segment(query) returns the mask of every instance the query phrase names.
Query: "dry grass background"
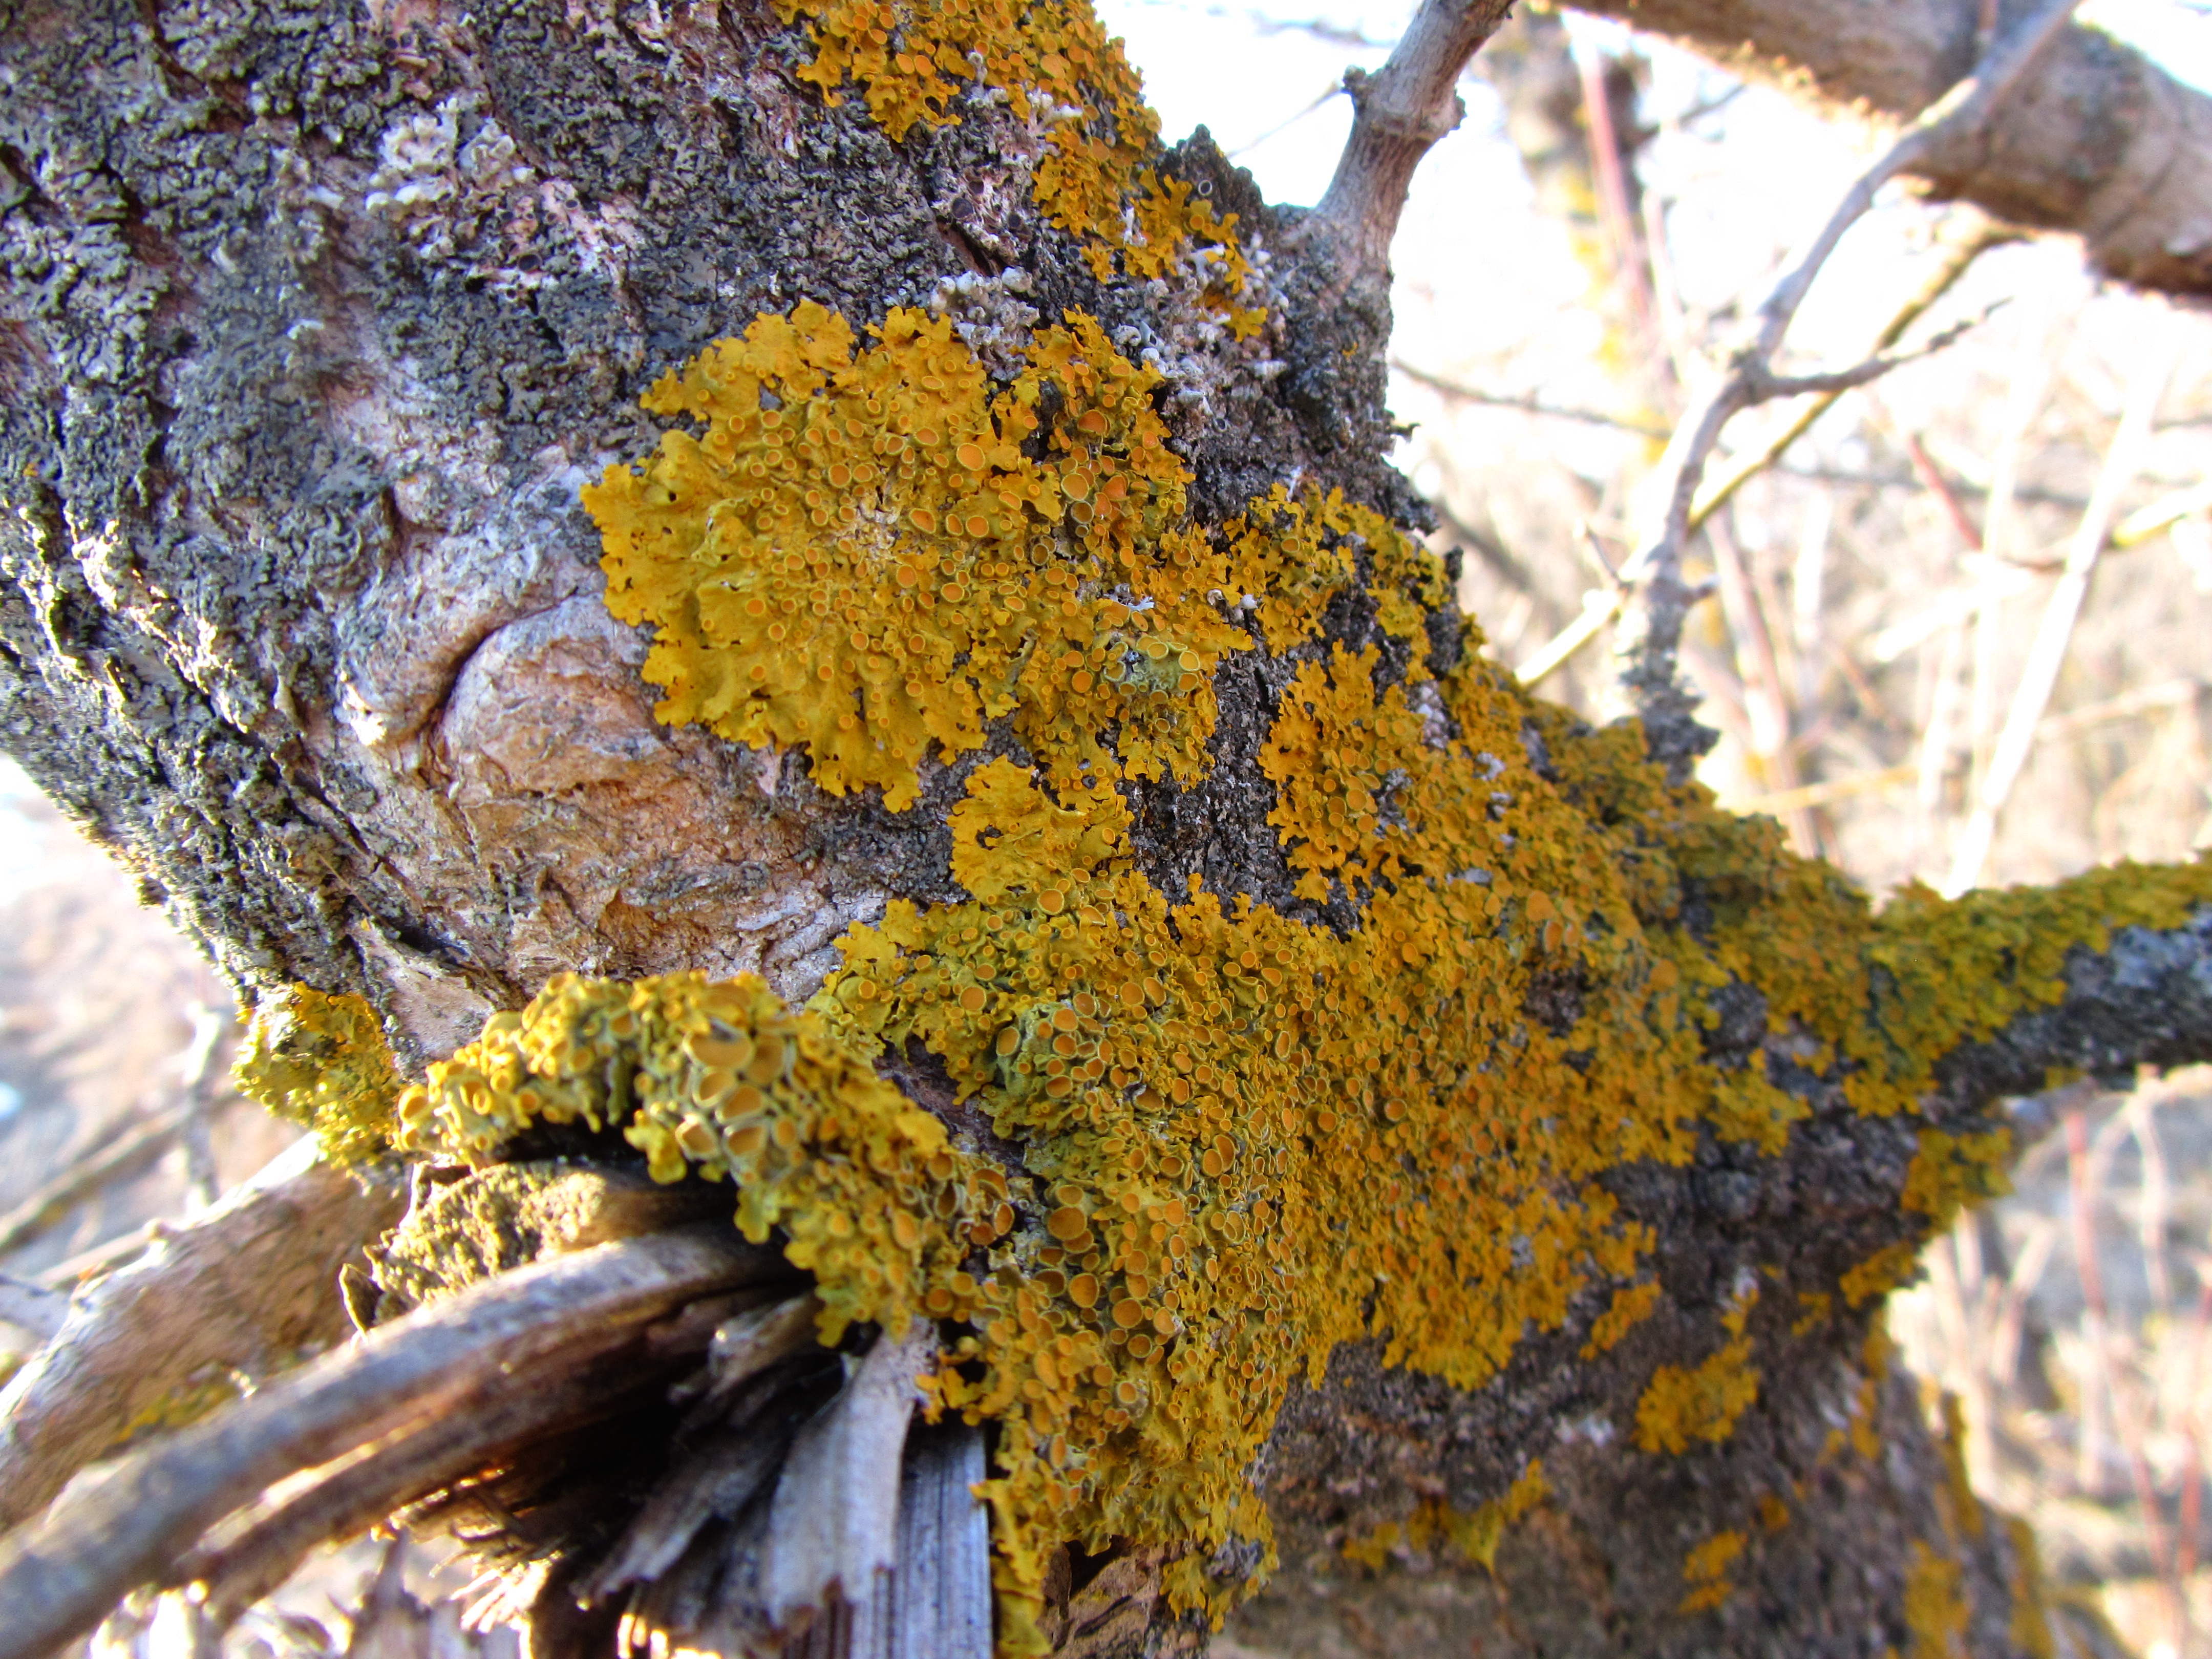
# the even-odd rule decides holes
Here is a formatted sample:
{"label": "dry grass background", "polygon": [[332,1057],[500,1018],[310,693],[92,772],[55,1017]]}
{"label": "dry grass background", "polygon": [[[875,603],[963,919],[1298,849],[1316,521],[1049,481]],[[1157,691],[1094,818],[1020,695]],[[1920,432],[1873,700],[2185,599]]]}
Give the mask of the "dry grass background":
{"label": "dry grass background", "polygon": [[[2212,319],[2091,285],[2070,246],[2027,244],[1984,253],[1918,332],[2000,307],[1957,345],[1843,401],[1717,517],[1692,564],[1722,591],[1692,617],[1691,663],[1722,739],[1702,774],[1727,802],[1766,811],[1879,896],[1911,879],[1942,884],[2057,576],[2134,387],[2160,383],[2152,433],[2122,492],[2124,514],[2195,497],[2192,511],[2102,555],[2024,774],[2001,816],[1982,879],[2039,882],[2112,859],[2184,859],[2212,838]],[[1785,244],[1825,208],[1857,164],[1854,139],[1650,45],[1608,33],[1584,41],[1581,68],[1539,37],[1501,100],[1472,89],[1468,143],[1425,175],[1400,246],[1399,410],[1414,427],[1401,459],[1468,556],[1462,597],[1502,660],[1520,664],[1572,620],[1627,550],[1635,487],[1701,358]],[[1890,1325],[1938,1413],[1957,1401],[1980,1491],[2036,1525],[2049,1571],[2148,1656],[2212,1651],[2212,1523],[2204,1503],[2212,1355],[2212,1071],[2191,1071],[2116,1094],[2081,1088],[2049,1104],[2061,1127],[2025,1154],[2013,1194],[1930,1247],[1924,1282],[1895,1298]],[[230,1034],[226,994],[117,868],[20,781],[0,792],[0,1273],[64,1285],[258,1168],[289,1138],[220,1085]],[[1798,334],[1814,356],[1848,360],[1974,224],[1963,212],[1890,200],[1826,276]],[[225,1650],[258,1656],[343,1651],[379,1568],[428,1602],[460,1583],[372,1541],[330,1554],[234,1634]],[[1607,203],[1589,148],[1590,87],[1606,87],[1632,195]],[[1602,718],[1608,673],[1602,635],[1545,683],[1547,693]],[[93,1646],[115,1656],[175,1651],[161,1631],[120,1618]],[[57,1185],[125,1142],[139,1152],[76,1198]],[[1747,453],[1793,411],[1745,416],[1729,443]],[[1531,162],[1533,188],[1495,165],[1500,150]],[[186,1072],[213,1036],[215,1064],[195,1089]],[[0,1357],[31,1340],[0,1324]],[[1308,31],[1340,58],[1346,33]],[[448,1632],[428,1650],[477,1651]]]}

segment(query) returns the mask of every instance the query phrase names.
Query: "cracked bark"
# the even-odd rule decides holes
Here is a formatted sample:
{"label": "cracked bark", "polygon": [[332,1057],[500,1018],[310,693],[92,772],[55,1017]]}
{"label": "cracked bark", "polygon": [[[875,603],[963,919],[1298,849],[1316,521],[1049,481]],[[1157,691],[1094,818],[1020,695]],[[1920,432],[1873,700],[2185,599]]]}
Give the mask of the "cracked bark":
{"label": "cracked bark", "polygon": [[[822,797],[799,763],[654,724],[640,634],[609,619],[577,485],[652,440],[636,395],[701,345],[808,296],[866,322],[963,272],[1026,271],[1039,310],[1080,307],[1179,361],[1168,420],[1209,520],[1295,475],[1419,525],[1424,509],[1385,463],[1383,285],[1346,282],[1327,251],[1344,225],[1265,204],[1201,133],[1166,157],[1272,258],[1270,320],[1255,342],[1194,349],[1146,291],[1103,287],[1030,199],[1026,139],[985,109],[892,146],[855,99],[832,111],[791,76],[798,47],[764,4],[357,6],[334,0],[204,0],[195,4],[0,3],[0,741],[244,984],[362,991],[386,1015],[408,1065],[441,1054],[556,972],[758,971],[796,999],[818,981],[834,935],[894,898],[945,900],[952,774],[933,772],[914,811]],[[1341,1351],[1325,1386],[1295,1396],[1256,1472],[1276,1517],[1285,1568],[1242,1629],[1285,1650],[1319,1652],[1354,1626],[1480,1632],[1489,1652],[1674,1652],[1715,1637],[1737,1650],[1855,1653],[1895,1641],[1912,1540],[1959,1531],[1980,1653],[2008,1651],[2014,1547],[1994,1522],[1973,1533],[1903,1383],[1865,1389],[1868,1305],[1806,1328],[1791,1295],[1904,1238],[1905,1127],[1863,1119],[1751,1036],[1739,1057],[1773,1066],[1814,1108],[1780,1161],[1711,1145],[1690,1170],[1624,1171],[1619,1195],[1661,1235],[1662,1309],[1607,1355],[1582,1359],[1589,1311],[1472,1395],[1384,1367],[1372,1347]],[[2075,963],[2075,997],[1948,1066],[1938,1120],[1972,1128],[2053,1063],[2104,1069],[2212,1055],[2212,936],[2135,936]],[[1289,665],[1262,660],[1224,678],[1213,775],[1139,792],[1137,845],[1154,880],[1291,905],[1255,753]],[[1637,1393],[1655,1365],[1703,1359],[1743,1272],[1770,1274],[1751,1323],[1767,1373],[1759,1403],[1726,1445],[1668,1460],[1624,1450]],[[1472,1510],[1503,1493],[1530,1454],[1542,1455],[1555,1498],[1505,1540],[1497,1573],[1352,1578],[1336,1552],[1344,1537],[1435,1498]],[[1053,1616],[1066,1653],[1196,1651],[1204,1636],[1160,1603],[1158,1552],[1065,1562]],[[1675,1620],[1684,1551],[1761,1492],[1790,1507],[1713,1627]],[[1832,1416],[1873,1400],[1885,1456],[1824,1461]],[[1330,620],[1356,647],[1371,617]]]}

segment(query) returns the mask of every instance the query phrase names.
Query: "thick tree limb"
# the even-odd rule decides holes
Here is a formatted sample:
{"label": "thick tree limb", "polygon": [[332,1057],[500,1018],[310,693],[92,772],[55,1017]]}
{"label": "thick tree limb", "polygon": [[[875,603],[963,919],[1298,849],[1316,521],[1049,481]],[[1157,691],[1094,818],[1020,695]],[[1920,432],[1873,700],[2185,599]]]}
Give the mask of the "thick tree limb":
{"label": "thick tree limb", "polygon": [[303,1349],[337,1340],[345,1326],[332,1286],[341,1263],[397,1218],[403,1201],[397,1188],[302,1160],[313,1155],[312,1142],[302,1146],[196,1221],[165,1234],[142,1258],[80,1291],[58,1333],[0,1395],[0,1526],[13,1525],[43,1507],[76,1470],[105,1453],[134,1422],[154,1413],[162,1401],[210,1372],[264,1374],[289,1363]]}
{"label": "thick tree limb", "polygon": [[713,1224],[586,1250],[483,1282],[379,1332],[203,1422],[122,1460],[103,1480],[65,1498],[44,1520],[0,1541],[0,1603],[15,1610],[0,1639],[0,1659],[29,1659],[90,1628],[125,1589],[160,1574],[166,1562],[216,1519],[279,1478],[342,1455],[410,1421],[461,1412],[508,1392],[518,1376],[566,1374],[634,1340],[643,1327],[684,1302],[780,1271],[775,1254],[744,1245],[728,1227]]}
{"label": "thick tree limb", "polygon": [[[2212,295],[2212,96],[2181,84],[2135,51],[2091,28],[2067,28],[2001,113],[1979,131],[1925,148],[1903,167],[1942,197],[1967,199],[2021,225],[2081,234],[2092,263],[2106,275],[2145,288],[2185,295]],[[1587,0],[1579,7],[1693,46],[1732,71],[1773,82],[1838,116],[1875,112],[1902,121],[1929,105],[1978,57],[1977,0],[1899,0],[1874,7],[1853,0]]]}

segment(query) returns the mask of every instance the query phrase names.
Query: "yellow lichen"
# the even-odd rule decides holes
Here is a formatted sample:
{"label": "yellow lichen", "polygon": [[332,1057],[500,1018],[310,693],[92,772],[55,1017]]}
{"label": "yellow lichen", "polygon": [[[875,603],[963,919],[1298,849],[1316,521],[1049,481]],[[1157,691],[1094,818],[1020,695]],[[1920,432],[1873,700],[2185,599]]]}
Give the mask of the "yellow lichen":
{"label": "yellow lichen", "polygon": [[392,1108],[402,1085],[375,1011],[356,994],[325,994],[301,985],[264,994],[255,1007],[233,1067],[240,1091],[268,1109],[312,1130],[325,1158],[343,1166],[386,1151],[392,1133]]}
{"label": "yellow lichen", "polygon": [[1252,637],[1224,611],[1222,596],[1260,590],[1289,545],[1312,565],[1306,603],[1269,625],[1313,629],[1331,594],[1356,580],[1350,546],[1373,547],[1405,592],[1431,587],[1435,562],[1383,520],[1334,496],[1261,503],[1255,514],[1285,527],[1280,544],[1232,525],[1216,544],[1188,521],[1185,471],[1150,402],[1158,374],[1128,363],[1086,315],[1036,336],[1025,374],[998,392],[945,321],[894,309],[865,349],[842,319],[808,302],[714,346],[647,393],[647,408],[697,422],[698,434],[672,430],[642,467],[615,466],[583,498],[604,535],[610,610],[658,630],[644,674],[668,694],[656,712],[668,724],[702,724],[744,744],[806,746],[817,783],[836,795],[876,785],[894,809],[917,799],[919,765],[932,746],[946,762],[983,745],[987,723],[1006,717],[1061,786],[1110,765],[1122,776],[1197,778],[1215,720],[1214,671]]}
{"label": "yellow lichen", "polygon": [[2005,1527],[2013,1553],[2014,1568],[2008,1584],[2012,1610],[2008,1633],[2014,1644],[2032,1659],[2057,1659],[2057,1643],[2051,1626],[2046,1587],[2033,1528],[2026,1522],[2014,1517],[2005,1517]]}
{"label": "yellow lichen", "polygon": [[910,1103],[811,1012],[793,1013],[755,976],[714,984],[692,973],[627,983],[561,974],[521,1012],[494,1015],[481,1038],[431,1067],[427,1083],[409,1088],[397,1103],[402,1148],[483,1158],[530,1122],[620,1125],[658,1180],[675,1181],[691,1170],[734,1182],[738,1225],[756,1243],[782,1228],[789,1259],[818,1280],[823,1340],[835,1342],[852,1321],[881,1321],[902,1331],[917,1314],[965,1318],[981,1306],[976,1282],[958,1266],[968,1251],[994,1243],[1014,1222],[1005,1180],[995,1169],[949,1150],[943,1125]]}
{"label": "yellow lichen", "polygon": [[1717,1443],[1732,1433],[1736,1420],[1758,1398],[1759,1373],[1749,1362],[1749,1339],[1737,1335],[1693,1369],[1662,1365],[1654,1373],[1638,1404],[1636,1443],[1645,1452],[1680,1455],[1696,1438]]}
{"label": "yellow lichen", "polygon": [[1787,1504],[1778,1494],[1770,1492],[1761,1494],[1759,1502],[1761,1525],[1768,1534],[1776,1534],[1786,1529],[1791,1516]]}
{"label": "yellow lichen", "polygon": [[1687,1616],[1718,1607],[1734,1593],[1735,1587],[1729,1577],[1729,1570],[1746,1548],[1747,1539],[1743,1532],[1729,1529],[1715,1534],[1692,1550],[1684,1562],[1683,1578],[1692,1587],[1678,1605],[1677,1613]]}
{"label": "yellow lichen", "polygon": [[1930,1127],[1920,1130],[1901,1201],[1906,1210],[1929,1217],[1931,1233],[1947,1230],[1964,1207],[2010,1191],[2007,1172],[2012,1143],[2010,1129],[2002,1127],[1984,1133],[1954,1135]]}
{"label": "yellow lichen", "polygon": [[1909,1659],[1957,1659],[1965,1653],[1965,1635],[1972,1610],[1966,1598],[1963,1575],[1956,1563],[1923,1540],[1916,1540],[1905,1589],[1904,1614],[1910,1638]]}
{"label": "yellow lichen", "polygon": [[1979,1538],[1984,1530],[1982,1506],[1972,1486],[1966,1460],[1966,1428],[1962,1405],[1956,1394],[1942,1391],[1939,1405],[1942,1431],[1936,1443],[1945,1462],[1947,1504],[1944,1516],[1947,1528],[1956,1527],[1970,1537]]}
{"label": "yellow lichen", "polygon": [[[895,312],[865,350],[838,318],[801,306],[661,383],[652,406],[701,423],[592,492],[617,613],[655,623],[663,718],[807,750],[823,788],[915,800],[924,757],[991,750],[950,815],[954,904],[898,903],[842,940],[842,963],[804,1012],[786,1011],[754,982],[557,981],[404,1103],[410,1144],[485,1157],[526,1123],[565,1116],[623,1125],[659,1175],[730,1175],[750,1236],[780,1226],[821,1284],[830,1326],[924,1314],[964,1325],[931,1382],[936,1407],[999,1425],[992,1501],[1006,1645],[1034,1651],[1045,1565],[1057,1544],[1188,1545],[1167,1570],[1170,1604],[1220,1613],[1240,1588],[1209,1579],[1204,1563],[1229,1538],[1269,1536],[1246,1474],[1293,1382],[1318,1376],[1340,1343],[1373,1334],[1389,1361],[1474,1388],[1589,1296],[1624,1293],[1592,1333],[1629,1325],[1650,1234],[1622,1216],[1600,1176],[1637,1160],[1686,1164],[1705,1130],[1778,1153],[1802,1109],[1763,1071],[1709,1063],[1710,992],[1737,979],[1765,996],[1771,1032],[1871,1113],[1915,1112],[1941,1054],[2057,997],[2063,953],[2130,921],[2171,926],[2212,896],[2212,868],[2103,871],[2051,890],[1942,902],[1915,891],[1879,916],[1830,869],[1791,856],[1771,821],[1732,819],[1697,785],[1669,785],[1629,725],[1592,732],[1528,696],[1473,647],[1431,663],[1422,616],[1445,592],[1437,564],[1388,521],[1333,496],[1273,491],[1226,525],[1196,523],[1138,371],[1083,317],[1040,334],[1026,368],[1000,392],[941,325]],[[1353,906],[1342,929],[1201,886],[1164,893],[1136,866],[1127,781],[1205,774],[1216,676],[1256,632],[1274,653],[1304,649],[1259,754],[1274,829],[1300,893]],[[1697,1368],[1662,1367],[1638,1406],[1638,1444],[1677,1455],[1724,1437],[1757,1395],[1746,1291],[1719,1310],[1730,1339]],[[1010,1187],[873,1075],[872,1060],[918,1045],[1022,1153],[1027,1178]],[[1398,649],[1311,648],[1333,599],[1357,587]],[[1895,1271],[1887,1251],[1833,1288],[1856,1306]],[[1960,1186],[1948,1151],[1921,1184],[1938,1208]]]}
{"label": "yellow lichen", "polygon": [[896,143],[918,125],[943,128],[959,121],[954,107],[965,88],[980,88],[1007,102],[1014,117],[1045,135],[1031,183],[1034,199],[1053,222],[1075,237],[1098,281],[1112,280],[1117,255],[1127,278],[1157,278],[1190,259],[1208,277],[1207,297],[1240,335],[1256,331],[1261,314],[1236,304],[1249,275],[1234,233],[1235,216],[1219,216],[1187,181],[1161,175],[1158,118],[1144,101],[1139,76],[1083,0],[775,0],[784,21],[803,19],[816,55],[798,74],[836,105],[848,84],[859,84],[876,124]]}
{"label": "yellow lichen", "polygon": [[1539,1460],[1532,1460],[1506,1493],[1470,1512],[1459,1510],[1437,1499],[1425,1499],[1407,1522],[1388,1522],[1343,1543],[1340,1553],[1345,1558],[1378,1573],[1401,1544],[1416,1552],[1444,1547],[1468,1563],[1494,1571],[1496,1553],[1506,1529],[1547,1497],[1551,1490]]}
{"label": "yellow lichen", "polygon": [[1854,1309],[1909,1281],[1918,1268],[1918,1242],[1905,1241],[1883,1248],[1848,1270],[1838,1284],[1848,1306]]}
{"label": "yellow lichen", "polygon": [[1618,1344],[1633,1327],[1649,1316],[1656,1304],[1662,1289],[1655,1280],[1615,1289],[1610,1306],[1592,1324],[1590,1334],[1581,1351],[1583,1359],[1593,1359]]}

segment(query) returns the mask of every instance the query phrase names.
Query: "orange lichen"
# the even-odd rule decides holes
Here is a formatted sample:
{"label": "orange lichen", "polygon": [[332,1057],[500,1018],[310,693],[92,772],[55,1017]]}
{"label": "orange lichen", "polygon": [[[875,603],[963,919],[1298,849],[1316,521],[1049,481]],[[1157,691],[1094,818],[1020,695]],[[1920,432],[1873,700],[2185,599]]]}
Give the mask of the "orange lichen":
{"label": "orange lichen", "polygon": [[1690,1615],[1717,1608],[1724,1603],[1735,1589],[1729,1577],[1730,1568],[1743,1552],[1748,1541],[1744,1533],[1731,1529],[1717,1533],[1693,1548],[1686,1559],[1682,1571],[1683,1580],[1692,1587],[1678,1605],[1678,1614]]}
{"label": "orange lichen", "polygon": [[1638,1401],[1636,1443],[1643,1451],[1678,1455],[1689,1449],[1693,1439],[1718,1443],[1732,1433],[1736,1420],[1758,1399],[1759,1371],[1748,1363],[1751,1349],[1748,1339],[1737,1335],[1692,1370],[1666,1364],[1657,1369]]}
{"label": "orange lichen", "polygon": [[1161,175],[1158,118],[1143,100],[1139,78],[1085,0],[775,0],[785,22],[803,19],[816,56],[798,73],[836,105],[847,84],[859,84],[876,124],[896,143],[917,125],[951,126],[963,91],[975,87],[1006,101],[1017,118],[1043,132],[1044,150],[1034,168],[1031,193],[1050,221],[1075,237],[1098,281],[1113,279],[1117,255],[1127,278],[1154,278],[1194,259],[1208,277],[1208,297],[1240,335],[1256,331],[1262,313],[1237,305],[1249,273],[1235,235],[1236,216],[1219,216],[1187,181]]}
{"label": "orange lichen", "polygon": [[1583,1359],[1593,1359],[1618,1344],[1634,1326],[1648,1317],[1656,1306],[1662,1291],[1656,1280],[1639,1284],[1616,1288],[1610,1306],[1593,1322],[1589,1335],[1580,1352]]}
{"label": "orange lichen", "polygon": [[1039,333],[1014,384],[997,391],[945,321],[895,308],[864,349],[842,318],[805,302],[786,317],[767,316],[653,386],[646,407],[697,422],[698,434],[672,430],[642,467],[613,466],[583,500],[603,532],[610,610],[658,630],[644,674],[668,694],[655,712],[668,724],[703,724],[740,743],[807,747],[816,783],[838,795],[875,785],[895,810],[917,799],[919,764],[933,746],[946,762],[983,745],[987,723],[1005,717],[1062,785],[1111,764],[1123,776],[1197,778],[1216,717],[1214,671],[1252,638],[1222,610],[1222,594],[1255,591],[1291,556],[1310,562],[1304,625],[1354,575],[1354,544],[1394,573],[1401,600],[1438,580],[1414,544],[1374,514],[1332,497],[1262,504],[1261,514],[1295,526],[1294,545],[1231,526],[1218,545],[1188,523],[1184,465],[1170,449],[1150,396],[1160,377],[1123,359],[1086,315]]}
{"label": "orange lichen", "polygon": [[1908,1240],[1885,1247],[1849,1269],[1839,1280],[1838,1287],[1848,1306],[1854,1309],[1909,1281],[1918,1269],[1918,1242]]}
{"label": "orange lichen", "polygon": [[[1763,1069],[1709,1063],[1710,992],[1740,979],[1765,998],[1770,1031],[1870,1112],[1913,1112],[1942,1054],[2059,995],[2063,953],[2127,921],[2172,925],[2212,896],[2212,868],[2106,871],[2044,893],[1906,897],[1879,917],[1831,870],[1790,855],[1771,821],[1729,818],[1700,787],[1669,785],[1629,725],[1589,732],[1474,651],[1431,661],[1423,612],[1445,592],[1437,564],[1388,521],[1330,495],[1269,494],[1225,526],[1195,523],[1139,371],[1081,316],[1039,335],[1025,369],[998,392],[943,326],[895,312],[865,351],[839,319],[802,306],[661,382],[652,407],[702,424],[592,491],[617,614],[655,623],[663,718],[807,750],[822,787],[914,801],[924,757],[992,749],[950,816],[956,904],[898,903],[842,940],[842,963],[803,1014],[783,1010],[755,983],[559,981],[404,1103],[410,1143],[484,1156],[524,1123],[562,1114],[623,1124],[660,1174],[732,1175],[753,1235],[781,1224],[838,1323],[923,1314],[965,1324],[931,1382],[936,1407],[999,1425],[993,1504],[1006,1645],[1034,1651],[1044,1565],[1056,1544],[1188,1544],[1167,1569],[1170,1605],[1221,1612],[1241,1588],[1206,1576],[1216,1546],[1269,1534],[1246,1474],[1291,1387],[1354,1337],[1379,1337],[1386,1359],[1471,1388],[1497,1374],[1529,1332],[1559,1328],[1583,1296],[1632,1285],[1653,1242],[1599,1180],[1635,1160],[1686,1164],[1705,1131],[1778,1153],[1802,1109]],[[1217,670],[1251,645],[1245,614],[1273,652],[1302,652],[1259,757],[1297,892],[1352,905],[1345,928],[1200,888],[1164,893],[1136,867],[1127,781],[1205,773]],[[1747,1288],[1720,1310],[1729,1340],[1696,1368],[1660,1367],[1638,1407],[1638,1443],[1675,1455],[1724,1437],[1758,1393]],[[1026,1186],[953,1152],[869,1065],[918,1046],[1023,1154]],[[1403,649],[1312,647],[1332,599],[1352,587]],[[1920,1191],[1937,1207],[1964,1193],[1954,1147],[1929,1157]],[[1869,1262],[1836,1289],[1856,1306],[1893,1270]]]}
{"label": "orange lichen", "polygon": [[1931,1233],[1947,1230],[1963,1208],[2010,1190],[2008,1173],[2012,1142],[2010,1129],[2002,1127],[1986,1133],[1956,1136],[1932,1127],[1921,1129],[1901,1200],[1904,1209],[1929,1217]]}
{"label": "orange lichen", "polygon": [[1406,1522],[1389,1522],[1344,1542],[1340,1552],[1344,1558],[1379,1573],[1399,1547],[1421,1553],[1437,1547],[1447,1547],[1465,1562],[1494,1571],[1496,1553],[1506,1530],[1551,1493],[1540,1462],[1534,1459],[1504,1496],[1467,1513],[1435,1499],[1425,1499]]}
{"label": "orange lichen", "polygon": [[1909,1659],[1955,1659],[1965,1653],[1965,1637],[1971,1613],[1961,1571],[1956,1563],[1921,1540],[1916,1540],[1905,1589],[1904,1615],[1910,1638]]}

